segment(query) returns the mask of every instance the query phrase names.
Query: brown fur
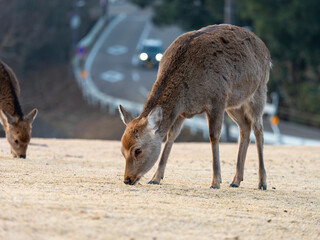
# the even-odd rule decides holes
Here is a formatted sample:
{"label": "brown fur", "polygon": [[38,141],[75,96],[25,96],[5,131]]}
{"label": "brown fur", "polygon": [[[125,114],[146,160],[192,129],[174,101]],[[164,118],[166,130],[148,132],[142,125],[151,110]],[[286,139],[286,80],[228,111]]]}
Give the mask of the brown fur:
{"label": "brown fur", "polygon": [[4,110],[11,115],[19,116],[21,119],[23,115],[19,102],[20,87],[16,77],[11,68],[9,67],[4,63],[0,60],[0,87],[1,85],[0,92],[0,109]]}
{"label": "brown fur", "polygon": [[11,152],[14,157],[18,157],[25,158],[28,145],[29,141],[30,143],[32,123],[37,113],[37,109],[32,110],[26,117],[24,116],[20,106],[19,99],[20,89],[18,81],[12,69],[0,60],[0,120],[6,133],[6,137],[8,141],[11,146]]}
{"label": "brown fur", "polygon": [[[153,142],[158,146],[167,133],[167,139],[165,148],[162,154],[157,172],[150,183],[159,183],[163,176],[166,163],[174,140],[178,135],[184,119],[205,112],[207,116],[209,127],[209,133],[213,155],[213,173],[212,188],[219,188],[221,179],[218,143],[225,110],[238,125],[240,132],[239,151],[236,176],[231,186],[238,187],[243,178],[244,161],[249,141],[250,130],[252,126],[256,136],[259,155],[259,188],[266,189],[266,176],[264,168],[262,148],[263,144],[262,113],[266,101],[267,83],[269,76],[271,58],[268,50],[262,41],[250,31],[236,26],[223,24],[210,26],[194,31],[183,34],[174,41],[165,52],[160,64],[157,79],[149,95],[141,114],[131,122],[132,118],[121,106],[120,110],[123,119],[127,117],[127,128],[135,129],[135,125],[144,119],[156,119],[156,124],[146,124],[144,134],[152,135],[152,127],[160,142]],[[136,136],[126,130],[123,136],[124,142],[136,143]],[[155,157],[148,155],[141,161],[146,163],[153,162]],[[162,117],[157,118],[157,114]]]}
{"label": "brown fur", "polygon": [[131,136],[131,138],[122,138],[122,145],[124,149],[128,151],[134,144],[136,140],[137,139],[138,139],[142,132],[145,127],[146,127],[147,121],[139,121],[135,120],[131,125],[131,126],[126,129],[127,135]]}

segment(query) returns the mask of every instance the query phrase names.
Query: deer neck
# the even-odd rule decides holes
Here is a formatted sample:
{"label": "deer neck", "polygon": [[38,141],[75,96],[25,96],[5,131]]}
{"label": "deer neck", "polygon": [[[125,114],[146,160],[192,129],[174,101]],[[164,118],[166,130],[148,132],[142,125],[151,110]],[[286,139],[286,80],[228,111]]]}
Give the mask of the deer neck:
{"label": "deer neck", "polygon": [[180,105],[181,100],[182,99],[176,96],[174,98],[170,99],[165,99],[167,101],[161,101],[164,100],[163,98],[159,98],[159,100],[154,102],[155,103],[146,102],[145,107],[141,114],[140,114],[139,118],[147,117],[149,114],[155,107],[160,106],[162,110],[162,120],[159,127],[157,131],[162,138],[164,138],[169,130],[181,113],[180,109],[181,103]]}

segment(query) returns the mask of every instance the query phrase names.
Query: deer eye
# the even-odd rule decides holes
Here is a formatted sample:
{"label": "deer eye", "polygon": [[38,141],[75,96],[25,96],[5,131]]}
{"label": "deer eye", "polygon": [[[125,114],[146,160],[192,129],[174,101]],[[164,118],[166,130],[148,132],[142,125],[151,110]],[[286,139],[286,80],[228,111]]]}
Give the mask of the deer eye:
{"label": "deer eye", "polygon": [[18,140],[13,141],[17,144],[18,144]]}
{"label": "deer eye", "polygon": [[137,156],[143,151],[141,150],[143,149],[139,148],[135,150],[135,155]]}

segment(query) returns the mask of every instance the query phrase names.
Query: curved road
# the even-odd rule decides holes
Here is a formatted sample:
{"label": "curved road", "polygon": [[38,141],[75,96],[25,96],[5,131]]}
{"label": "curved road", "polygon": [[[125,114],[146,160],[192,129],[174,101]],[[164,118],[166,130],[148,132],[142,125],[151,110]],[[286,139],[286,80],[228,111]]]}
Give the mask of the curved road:
{"label": "curved road", "polygon": [[149,92],[153,84],[156,79],[157,69],[145,69],[138,65],[137,51],[140,47],[143,40],[147,38],[156,38],[162,40],[164,49],[168,47],[174,39],[183,32],[175,27],[170,27],[159,29],[152,25],[151,20],[151,10],[145,10],[143,11],[129,4],[122,5],[111,5],[110,10],[110,14],[114,16],[112,21],[99,38],[93,50],[93,54],[88,57],[85,67],[89,75],[96,86],[100,91],[105,93],[110,96],[139,103],[144,103]]}
{"label": "curved road", "polygon": [[[105,98],[108,103],[112,102],[113,107],[109,106],[109,110],[114,111],[110,108],[116,107],[119,103],[123,103],[132,112],[137,111],[137,102],[142,109],[142,107],[153,84],[156,79],[157,69],[145,69],[138,65],[138,61],[137,52],[145,38],[153,38],[162,40],[164,49],[166,49],[177,37],[183,33],[179,28],[175,27],[156,28],[151,22],[152,13],[150,9],[142,10],[128,3],[110,6],[110,14],[114,18],[104,30],[100,36],[87,57],[85,64],[85,69],[88,74],[86,81],[91,87],[91,94],[97,95],[97,98]],[[280,122],[279,126],[281,133],[286,135],[281,135],[282,140],[277,140],[273,134],[269,132],[265,132],[265,141],[271,143],[277,143],[279,141],[285,144],[302,145],[307,144],[316,145],[320,145],[319,131],[313,128],[303,127],[289,123],[284,122]],[[189,126],[192,131],[196,131],[201,130],[206,136],[207,132],[207,125],[205,119],[197,117],[192,120],[186,121],[184,125]],[[233,125],[233,135],[237,136],[238,132],[237,128]],[[268,122],[265,120],[265,129],[271,131]],[[288,135],[298,136],[292,137]]]}

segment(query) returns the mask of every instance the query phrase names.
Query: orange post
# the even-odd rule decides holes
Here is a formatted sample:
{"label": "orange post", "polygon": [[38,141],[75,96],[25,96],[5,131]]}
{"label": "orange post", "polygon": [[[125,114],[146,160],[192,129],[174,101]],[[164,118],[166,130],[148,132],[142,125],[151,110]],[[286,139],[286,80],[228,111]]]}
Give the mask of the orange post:
{"label": "orange post", "polygon": [[270,119],[271,126],[272,125],[278,125],[279,121],[279,117],[275,115],[276,116],[272,116]]}
{"label": "orange post", "polygon": [[81,75],[81,79],[82,77],[83,79],[87,77],[87,72],[84,70],[82,70],[80,74]]}

